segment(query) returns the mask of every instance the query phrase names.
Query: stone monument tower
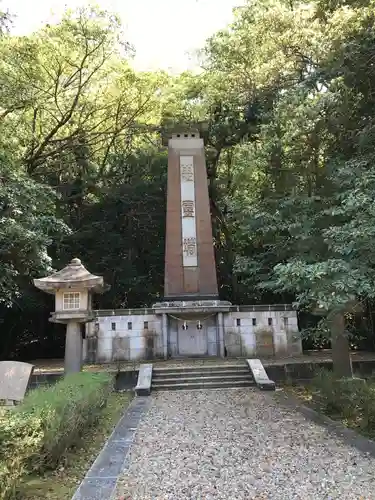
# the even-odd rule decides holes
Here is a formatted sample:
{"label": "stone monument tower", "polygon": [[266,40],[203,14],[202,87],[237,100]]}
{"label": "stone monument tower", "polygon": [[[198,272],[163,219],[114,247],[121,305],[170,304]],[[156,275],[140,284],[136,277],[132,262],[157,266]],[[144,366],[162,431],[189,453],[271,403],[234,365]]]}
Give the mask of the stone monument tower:
{"label": "stone monument tower", "polygon": [[218,298],[218,293],[211,220],[204,146],[203,140],[196,129],[183,132],[174,132],[168,140],[168,169],[166,233],[165,268],[165,277],[164,294],[165,300],[214,300]]}
{"label": "stone monument tower", "polygon": [[93,324],[88,323],[87,336],[97,340],[95,351],[89,350],[97,362],[110,362],[114,360],[163,358],[244,356],[284,354],[289,350],[300,351],[300,343],[288,342],[297,327],[296,314],[289,305],[235,305],[219,299],[204,147],[204,142],[200,132],[205,125],[201,124],[195,127],[182,127],[163,135],[163,144],[168,147],[168,166],[164,290],[162,299],[148,308],[95,311],[96,318]]}
{"label": "stone monument tower", "polygon": [[204,143],[197,129],[186,128],[174,132],[164,139],[164,144],[168,146],[168,173],[167,196],[165,264],[164,301],[153,305],[156,314],[162,314],[162,329],[164,352],[164,357],[175,356],[187,356],[224,355],[224,330],[223,313],[229,311],[231,304],[219,300],[209,199]]}

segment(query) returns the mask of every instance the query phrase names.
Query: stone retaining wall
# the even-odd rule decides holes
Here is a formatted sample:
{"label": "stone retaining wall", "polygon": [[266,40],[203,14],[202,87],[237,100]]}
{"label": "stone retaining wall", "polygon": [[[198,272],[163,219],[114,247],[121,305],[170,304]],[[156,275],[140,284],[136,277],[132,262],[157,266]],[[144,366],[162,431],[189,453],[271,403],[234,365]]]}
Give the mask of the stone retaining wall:
{"label": "stone retaining wall", "polygon": [[[332,361],[306,362],[297,362],[272,364],[272,360],[264,362],[266,372],[270,379],[279,384],[290,382],[303,382],[311,380],[318,371],[322,368],[332,370]],[[115,390],[130,390],[136,386],[138,374],[138,369],[128,371],[121,371],[116,375]],[[62,371],[58,373],[34,373],[31,377],[28,389],[54,384],[63,376]],[[355,373],[365,378],[367,378],[375,374],[375,359],[369,360],[353,360],[353,369]]]}

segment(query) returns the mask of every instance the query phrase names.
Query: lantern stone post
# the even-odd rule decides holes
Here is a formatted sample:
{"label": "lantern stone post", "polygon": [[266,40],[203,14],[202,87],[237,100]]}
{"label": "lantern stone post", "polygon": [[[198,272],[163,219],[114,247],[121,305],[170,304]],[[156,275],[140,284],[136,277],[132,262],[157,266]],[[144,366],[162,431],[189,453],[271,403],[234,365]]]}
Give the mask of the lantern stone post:
{"label": "lantern stone post", "polygon": [[74,258],[65,268],[49,276],[42,278],[33,280],[35,286],[41,290],[54,295],[55,297],[55,311],[51,313],[50,321],[53,322],[66,324],[66,336],[65,349],[64,374],[79,372],[82,367],[82,349],[83,341],[81,331],[81,325],[91,321],[95,318],[92,311],[92,296],[94,292],[103,292],[105,288],[103,277],[92,275],[82,264],[80,259]]}

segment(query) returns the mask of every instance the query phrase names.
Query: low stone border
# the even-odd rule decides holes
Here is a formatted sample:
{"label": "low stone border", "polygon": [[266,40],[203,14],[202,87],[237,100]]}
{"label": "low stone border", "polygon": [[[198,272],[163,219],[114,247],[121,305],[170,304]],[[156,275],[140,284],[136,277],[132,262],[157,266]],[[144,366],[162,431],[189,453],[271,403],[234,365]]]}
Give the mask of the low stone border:
{"label": "low stone border", "polygon": [[253,378],[257,386],[261,390],[268,390],[275,391],[275,382],[269,379],[267,374],[261,361],[258,359],[251,358],[246,360],[248,366],[251,372]]}
{"label": "low stone border", "polygon": [[137,384],[135,388],[135,393],[139,396],[147,396],[151,394],[152,372],[153,366],[150,362],[149,364],[141,364],[139,369],[138,378]]}
{"label": "low stone border", "polygon": [[63,373],[40,373],[34,372],[31,376],[29,381],[28,390],[43,386],[52,385],[56,383],[63,378]]}
{"label": "low stone border", "polygon": [[127,466],[127,457],[134,439],[137,427],[143,414],[148,410],[150,403],[150,399],[146,397],[136,397],[132,402],[126,412],[120,419],[111,435],[104,446],[72,498],[72,500],[110,500],[115,490],[119,477]]}
{"label": "low stone border", "polygon": [[339,422],[333,420],[327,416],[318,412],[312,408],[304,405],[295,397],[284,392],[277,391],[273,396],[279,403],[291,409],[296,410],[312,421],[326,428],[330,432],[334,434],[347,444],[356,448],[362,452],[375,457],[375,442],[359,434],[355,431],[346,427]]}

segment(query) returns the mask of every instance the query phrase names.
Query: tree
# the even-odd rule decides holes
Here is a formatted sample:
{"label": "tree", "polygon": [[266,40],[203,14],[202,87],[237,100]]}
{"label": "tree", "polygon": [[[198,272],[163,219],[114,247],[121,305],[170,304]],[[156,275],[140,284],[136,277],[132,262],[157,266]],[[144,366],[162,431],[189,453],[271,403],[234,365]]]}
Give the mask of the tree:
{"label": "tree", "polygon": [[10,306],[16,301],[25,286],[31,281],[32,277],[51,272],[51,260],[47,251],[53,239],[57,241],[63,234],[67,234],[69,228],[55,215],[55,194],[48,186],[36,183],[21,172],[4,156],[0,160],[0,281],[0,302]]}
{"label": "tree", "polygon": [[[93,9],[81,9],[77,12],[67,12],[60,25],[46,27],[29,37],[16,37],[6,34],[0,39],[0,112],[1,148],[5,159],[1,172],[5,180],[0,193],[0,200],[4,205],[4,224],[2,228],[3,279],[0,291],[0,301],[10,307],[1,309],[3,325],[19,325],[6,329],[12,332],[12,343],[8,336],[2,335],[0,351],[9,357],[19,351],[20,343],[30,343],[30,332],[34,331],[34,338],[43,344],[54,328],[47,322],[51,305],[29,288],[31,277],[44,275],[64,265],[79,251],[80,257],[90,266],[90,255],[95,255],[95,269],[109,277],[114,284],[113,305],[141,305],[147,299],[139,296],[142,285],[148,284],[152,291],[157,277],[151,280],[139,266],[140,257],[133,255],[127,267],[125,255],[132,253],[134,230],[121,222],[128,217],[136,228],[143,216],[144,224],[154,208],[151,195],[148,205],[141,188],[147,189],[151,174],[147,167],[153,161],[146,152],[149,136],[148,125],[158,119],[158,89],[165,76],[157,74],[136,74],[127,63],[129,51],[123,41],[118,19],[111,14]],[[104,245],[97,228],[104,221],[111,232]],[[155,204],[162,209],[160,184],[156,181],[154,190],[159,198]],[[121,275],[106,267],[112,256]],[[142,157],[145,164],[141,174],[135,162]],[[145,241],[144,235],[139,232],[138,253]],[[138,276],[131,263],[138,257]],[[20,307],[28,318],[19,321]],[[129,294],[128,284],[140,291]],[[101,210],[109,211],[113,219],[109,221],[106,213]],[[84,243],[85,239],[93,245],[91,249]],[[149,270],[152,276],[159,271]]]}
{"label": "tree", "polygon": [[[372,182],[372,117],[373,101],[370,82],[365,72],[373,45],[373,38],[367,29],[373,22],[372,8],[343,8],[339,6],[332,14],[328,22],[327,18],[315,25],[317,32],[313,38],[318,41],[314,56],[302,45],[292,53],[303,55],[301,59],[310,61],[301,75],[301,80],[280,93],[267,122],[263,123],[257,144],[239,148],[237,159],[252,166],[246,173],[249,187],[250,180],[257,179],[255,194],[238,199],[234,211],[241,223],[239,233],[241,244],[238,268],[246,283],[256,285],[258,289],[295,294],[297,305],[326,311],[331,326],[334,364],[338,375],[351,375],[351,369],[344,318],[359,302],[373,298],[374,280],[374,264],[370,249],[374,244],[371,228]],[[317,13],[311,5],[310,14],[317,20]]]}

